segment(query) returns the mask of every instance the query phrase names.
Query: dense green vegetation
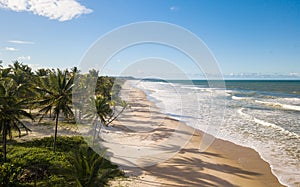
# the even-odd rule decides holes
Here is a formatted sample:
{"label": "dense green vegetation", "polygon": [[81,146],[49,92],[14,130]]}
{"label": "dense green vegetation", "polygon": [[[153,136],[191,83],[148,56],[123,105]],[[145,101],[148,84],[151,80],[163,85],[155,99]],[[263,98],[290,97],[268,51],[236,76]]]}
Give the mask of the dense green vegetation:
{"label": "dense green vegetation", "polygon": [[54,153],[52,149],[53,141],[53,137],[49,137],[28,142],[22,143],[13,143],[8,145],[7,163],[0,165],[0,186],[103,186],[107,183],[109,179],[114,177],[123,176],[122,172],[114,165],[88,147],[83,138],[78,136],[70,137],[65,137],[57,136],[57,152]]}
{"label": "dense green vegetation", "polygon": [[[95,121],[99,120],[101,125],[110,125],[126,107],[126,103],[117,96],[120,90],[120,86],[116,84],[116,79],[111,77],[98,77],[98,71],[92,70],[86,74],[80,74],[76,67],[69,70],[41,69],[34,71],[28,66],[16,61],[8,67],[1,66],[2,62],[0,60],[0,135],[1,141],[0,164],[0,186],[93,186],[100,186],[106,184],[108,178],[115,176],[120,175],[120,171],[101,156],[97,154],[79,137],[67,138],[58,137],[57,131],[59,124],[64,121],[75,123],[75,117],[81,119],[81,110],[86,107],[81,103],[81,93],[87,90],[86,87],[94,78],[96,85],[91,98],[82,98],[90,101],[95,110],[89,114]],[[25,118],[42,121],[46,118],[53,119],[54,130],[54,137],[23,143],[12,142],[15,132],[21,137],[22,132],[32,131],[23,123]],[[98,122],[94,127],[95,133],[93,140],[95,141]],[[77,90],[73,89],[75,82],[79,78],[81,80],[76,82]],[[80,99],[72,103],[72,96]]]}

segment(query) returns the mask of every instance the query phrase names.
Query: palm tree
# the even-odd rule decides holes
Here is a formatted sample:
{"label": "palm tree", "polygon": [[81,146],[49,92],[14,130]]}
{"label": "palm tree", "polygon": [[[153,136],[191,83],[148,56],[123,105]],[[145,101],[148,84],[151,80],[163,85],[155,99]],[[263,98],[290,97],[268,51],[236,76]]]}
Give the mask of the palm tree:
{"label": "palm tree", "polygon": [[101,123],[104,125],[106,125],[107,121],[107,117],[110,117],[112,113],[112,108],[111,110],[108,98],[105,97],[101,95],[97,95],[94,100],[95,104],[95,107],[97,115],[100,119]]}
{"label": "palm tree", "polygon": [[42,107],[38,112],[42,113],[41,119],[47,114],[52,111],[52,112],[54,114],[55,124],[54,140],[54,144],[53,148],[56,153],[56,149],[57,131],[59,118],[61,113],[67,118],[70,118],[74,116],[74,115],[71,109],[71,102],[72,96],[71,98],[74,76],[69,75],[67,70],[66,69],[63,73],[62,71],[58,69],[57,72],[52,72],[49,76],[49,80],[51,87],[36,87],[36,90],[45,94],[43,96],[37,103],[38,105]]}
{"label": "palm tree", "polygon": [[99,128],[101,129],[102,125],[106,125],[107,121],[107,119],[109,119],[113,111],[112,110],[110,106],[107,98],[101,95],[96,95],[98,96],[90,97],[90,98],[86,107],[85,110],[86,115],[84,117],[85,119],[89,119],[89,121],[93,121],[94,126],[93,133],[94,133],[93,138],[93,145],[95,142],[96,134],[98,126],[98,124],[97,122],[99,118],[101,123]]}
{"label": "palm tree", "polygon": [[42,68],[37,70],[36,69],[35,74],[39,77],[45,77],[49,75],[50,73],[50,71],[51,70]]}
{"label": "palm tree", "polygon": [[71,175],[76,184],[76,186],[81,187],[94,187],[105,186],[105,185],[110,177],[111,179],[113,176],[117,176],[121,174],[116,167],[112,167],[109,163],[104,157],[99,155],[90,148],[91,147],[81,146],[77,152],[70,154],[69,160],[72,166],[72,170],[63,174],[70,175]]}
{"label": "palm tree", "polygon": [[17,85],[15,81],[11,79],[12,80],[6,81],[1,80],[0,87],[0,131],[2,136],[3,150],[3,161],[6,162],[6,156],[7,152],[6,148],[7,140],[8,135],[11,139],[12,137],[12,131],[15,130],[19,132],[19,136],[21,136],[21,128],[25,129],[26,132],[30,131],[21,120],[22,117],[26,117],[33,120],[33,118],[29,113],[24,110],[25,106],[28,104],[27,100],[20,100],[17,96],[20,91],[21,91],[22,87],[18,85]]}
{"label": "palm tree", "polygon": [[[120,114],[124,111],[128,104],[124,101],[120,101],[120,103],[117,103],[113,101],[110,101],[107,97],[100,95],[96,95],[98,96],[92,97],[90,98],[88,107],[86,110],[86,118],[94,121],[94,128],[93,143],[95,143],[96,133],[98,126],[97,120],[100,119],[100,129],[102,125],[108,127],[113,121],[117,119]],[[119,111],[116,111],[116,104],[120,105],[123,108]],[[100,130],[97,131],[100,133]]]}
{"label": "palm tree", "polygon": [[[36,94],[37,94],[34,89],[34,88],[37,83],[35,75],[34,77],[34,72],[32,72],[32,70],[28,65],[20,63],[21,62],[16,61],[11,65],[9,65],[10,75],[9,75],[17,84],[18,85],[23,87],[22,91],[19,92],[17,96],[20,98],[29,98],[33,99],[36,98]],[[33,107],[32,103],[28,103],[27,108],[30,109],[30,114]]]}

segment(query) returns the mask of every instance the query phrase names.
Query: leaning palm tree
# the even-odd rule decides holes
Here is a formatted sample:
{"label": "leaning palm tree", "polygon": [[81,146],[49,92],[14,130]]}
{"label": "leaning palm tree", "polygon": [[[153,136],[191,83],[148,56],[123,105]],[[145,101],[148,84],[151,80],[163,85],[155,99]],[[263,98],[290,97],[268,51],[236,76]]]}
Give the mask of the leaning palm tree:
{"label": "leaning palm tree", "polygon": [[3,162],[6,162],[6,158],[7,150],[6,151],[7,137],[13,138],[12,137],[12,131],[14,130],[18,131],[19,135],[20,137],[21,135],[21,129],[23,128],[26,132],[30,131],[21,120],[22,116],[33,120],[33,117],[27,112],[24,109],[28,103],[27,100],[23,99],[19,99],[17,96],[20,91],[21,91],[22,87],[18,85],[17,85],[15,81],[11,79],[12,80],[7,80],[5,81],[1,80],[0,87],[0,132],[2,136],[3,150]]}
{"label": "leaning palm tree", "polygon": [[[93,122],[94,127],[93,132],[94,133],[93,138],[93,144],[95,143],[97,128],[101,129],[102,125],[106,125],[107,121],[107,119],[109,119],[112,113],[112,110],[110,106],[107,98],[103,96],[99,95],[92,97],[90,97],[88,101],[88,105],[86,105],[84,109],[86,114],[84,117],[86,119]],[[100,119],[100,124],[98,124],[98,120]]]}
{"label": "leaning palm tree", "polygon": [[[88,119],[93,121],[94,127],[93,143],[96,143],[95,142],[97,131],[98,128],[98,136],[103,125],[104,126],[108,127],[113,121],[117,119],[120,114],[124,111],[127,106],[126,102],[125,101],[121,101],[118,103],[111,101],[106,97],[101,95],[96,95],[98,96],[91,97],[89,100],[87,108],[85,117]],[[123,108],[119,111],[116,110],[116,105],[118,104],[121,107]],[[100,124],[97,123],[98,120],[100,120]]]}
{"label": "leaning palm tree", "polygon": [[56,153],[56,149],[57,131],[59,118],[61,113],[67,118],[70,118],[74,116],[74,115],[71,109],[71,98],[74,76],[69,75],[67,70],[66,69],[63,73],[62,71],[58,69],[57,72],[53,72],[48,76],[49,80],[47,80],[51,83],[46,85],[50,85],[50,87],[36,87],[36,90],[42,93],[44,93],[42,98],[36,102],[41,108],[39,111],[42,115],[40,119],[43,119],[45,115],[51,112],[51,110],[54,115],[55,122],[54,143],[53,148]]}

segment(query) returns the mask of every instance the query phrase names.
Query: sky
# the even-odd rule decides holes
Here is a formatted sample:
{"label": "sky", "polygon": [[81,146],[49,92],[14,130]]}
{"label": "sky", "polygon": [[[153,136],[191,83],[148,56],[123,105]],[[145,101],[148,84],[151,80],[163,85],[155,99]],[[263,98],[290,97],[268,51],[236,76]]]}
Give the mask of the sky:
{"label": "sky", "polygon": [[[93,44],[104,35],[121,26],[138,22],[149,21],[165,22],[177,25],[191,32],[203,41],[215,58],[220,69],[224,76],[254,76],[269,75],[282,77],[300,77],[300,1],[280,0],[246,0],[242,1],[236,0],[147,0],[53,0],[40,1],[36,0],[0,0],[0,59],[6,65],[16,60],[29,64],[34,68],[42,67],[59,68],[68,68],[80,65],[84,56]],[[146,44],[129,48],[116,55],[111,61],[115,61],[116,65],[112,62],[107,67],[106,73],[116,74],[125,69],[112,70],[125,64],[131,64],[139,59],[151,57],[160,57],[175,64],[177,68],[182,69],[185,73],[197,77],[197,73],[202,74],[192,66],[192,62],[178,51],[164,46]]]}

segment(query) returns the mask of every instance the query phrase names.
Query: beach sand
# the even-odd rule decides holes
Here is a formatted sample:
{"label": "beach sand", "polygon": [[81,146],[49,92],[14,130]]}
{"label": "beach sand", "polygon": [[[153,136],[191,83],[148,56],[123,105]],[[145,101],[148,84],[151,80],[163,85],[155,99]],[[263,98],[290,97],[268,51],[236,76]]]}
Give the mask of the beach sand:
{"label": "beach sand", "polygon": [[[146,97],[143,91],[132,87],[126,82],[122,90],[122,98],[128,102],[129,106],[115,123],[112,130],[107,130],[103,137],[109,134],[109,137],[120,142],[102,144],[108,148],[108,153],[115,156],[110,159],[119,164],[129,178],[115,180],[110,183],[110,186],[128,186],[132,187],[163,186],[200,186],[205,187],[218,186],[235,187],[239,186],[248,187],[261,187],[265,186],[276,187],[282,186],[272,172],[269,164],[263,160],[255,150],[237,145],[233,143],[208,136],[214,140],[210,146],[203,151],[199,151],[200,142],[204,141],[203,137],[204,133],[194,129],[177,120],[171,118],[161,113],[159,109],[151,102]],[[122,142],[122,148],[118,147],[109,149]],[[146,156],[152,152],[156,152],[155,156]],[[150,146],[154,150],[144,148]],[[129,166],[135,163],[136,167]],[[132,147],[140,147],[136,150]],[[180,143],[179,147],[175,145]]]}

